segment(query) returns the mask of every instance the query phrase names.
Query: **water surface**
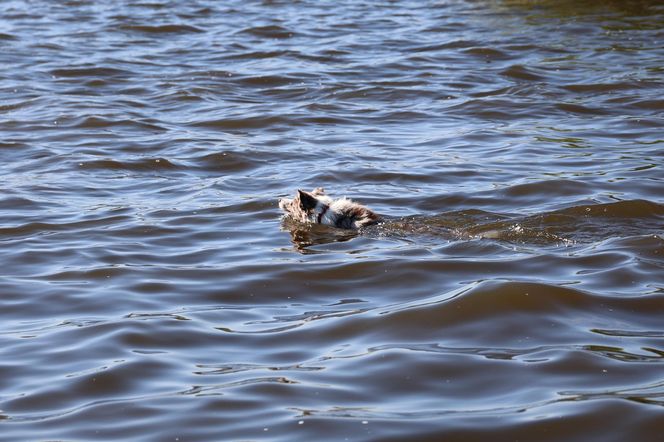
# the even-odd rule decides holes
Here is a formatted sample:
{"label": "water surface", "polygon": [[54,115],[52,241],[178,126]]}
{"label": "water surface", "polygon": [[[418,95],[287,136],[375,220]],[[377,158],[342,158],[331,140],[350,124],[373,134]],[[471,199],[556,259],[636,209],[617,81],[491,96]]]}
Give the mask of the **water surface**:
{"label": "water surface", "polygon": [[[126,0],[110,3],[88,2],[6,1],[0,7],[0,316],[0,430],[6,440],[539,440],[658,441],[664,429],[664,169],[664,70],[664,8],[657,2],[450,1],[344,2],[235,1],[145,2]],[[358,233],[282,221],[276,199],[319,186],[332,195],[353,197],[385,216],[385,222]]]}

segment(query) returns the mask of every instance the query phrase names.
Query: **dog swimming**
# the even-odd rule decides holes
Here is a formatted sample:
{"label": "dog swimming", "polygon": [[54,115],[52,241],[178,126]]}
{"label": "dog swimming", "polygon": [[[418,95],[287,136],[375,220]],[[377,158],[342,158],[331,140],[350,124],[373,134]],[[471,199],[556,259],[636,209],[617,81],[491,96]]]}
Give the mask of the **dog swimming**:
{"label": "dog swimming", "polygon": [[347,198],[334,199],[326,195],[323,188],[317,188],[310,192],[299,190],[293,199],[283,198],[279,200],[279,207],[284,211],[285,216],[302,223],[319,224],[344,229],[357,229],[380,222],[381,218],[371,210],[362,205]]}

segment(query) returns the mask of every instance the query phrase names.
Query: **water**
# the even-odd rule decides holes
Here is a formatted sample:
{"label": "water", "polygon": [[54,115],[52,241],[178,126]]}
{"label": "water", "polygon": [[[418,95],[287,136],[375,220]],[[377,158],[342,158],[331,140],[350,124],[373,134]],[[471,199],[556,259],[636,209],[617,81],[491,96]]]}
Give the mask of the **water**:
{"label": "water", "polygon": [[[664,289],[663,112],[664,8],[657,2],[462,1],[396,2],[139,2],[5,1],[0,6],[0,185],[0,433],[5,440],[531,440],[659,441],[664,427]],[[385,223],[357,233],[281,221],[276,199],[319,186],[332,195],[354,197],[385,217]]]}

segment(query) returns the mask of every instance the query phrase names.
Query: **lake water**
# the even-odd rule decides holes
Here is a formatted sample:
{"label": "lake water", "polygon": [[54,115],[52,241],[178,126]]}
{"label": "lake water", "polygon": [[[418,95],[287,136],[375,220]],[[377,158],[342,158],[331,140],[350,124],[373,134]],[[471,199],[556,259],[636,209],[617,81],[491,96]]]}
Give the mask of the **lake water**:
{"label": "lake water", "polygon": [[[659,1],[235,1],[7,1],[0,3],[0,431],[3,440],[262,440],[424,440],[661,441],[664,425],[664,8]],[[331,195],[352,197],[386,217],[384,223],[356,233],[283,221],[276,200],[320,185]]]}

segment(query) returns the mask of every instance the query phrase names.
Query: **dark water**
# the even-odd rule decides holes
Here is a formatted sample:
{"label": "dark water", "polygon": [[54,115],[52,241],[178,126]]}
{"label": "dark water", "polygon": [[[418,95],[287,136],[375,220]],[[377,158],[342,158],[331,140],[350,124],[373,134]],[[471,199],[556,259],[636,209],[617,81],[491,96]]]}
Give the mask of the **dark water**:
{"label": "dark water", "polygon": [[[662,441],[664,418],[664,9],[658,1],[404,1],[388,2],[240,1],[124,2],[5,1],[0,4],[0,318],[0,438],[7,440],[521,440]],[[282,222],[276,199],[318,186],[358,199],[386,217],[386,223],[359,233]]]}

